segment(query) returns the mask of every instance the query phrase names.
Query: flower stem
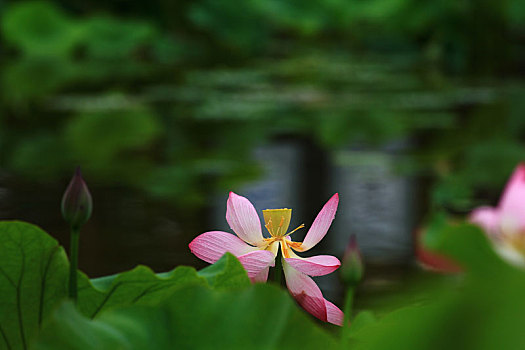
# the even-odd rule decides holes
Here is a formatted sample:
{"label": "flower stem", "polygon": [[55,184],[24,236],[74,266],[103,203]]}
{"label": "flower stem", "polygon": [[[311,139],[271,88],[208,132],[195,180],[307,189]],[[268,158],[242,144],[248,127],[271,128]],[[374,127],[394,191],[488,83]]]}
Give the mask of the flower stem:
{"label": "flower stem", "polygon": [[71,228],[70,241],[70,265],[69,288],[69,297],[76,302],[77,296],[77,280],[78,258],[79,234],[79,228]]}
{"label": "flower stem", "polygon": [[282,276],[283,271],[282,262],[282,254],[280,249],[279,249],[277,254],[276,259],[274,274],[274,280],[277,285],[281,286]]}
{"label": "flower stem", "polygon": [[355,287],[350,285],[347,289],[346,293],[344,309],[344,328],[348,327],[350,324],[353,305],[353,303],[355,292]]}

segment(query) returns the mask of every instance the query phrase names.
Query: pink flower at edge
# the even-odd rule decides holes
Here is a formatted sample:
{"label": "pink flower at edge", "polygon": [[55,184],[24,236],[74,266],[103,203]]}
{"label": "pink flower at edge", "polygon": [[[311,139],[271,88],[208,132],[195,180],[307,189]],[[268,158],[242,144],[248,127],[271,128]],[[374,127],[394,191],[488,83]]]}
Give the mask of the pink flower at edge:
{"label": "pink flower at edge", "polygon": [[275,259],[280,247],[282,254],[282,262],[287,286],[291,294],[304,309],[319,319],[341,326],[343,322],[343,313],[339,308],[324,298],[320,289],[310,276],[319,276],[328,274],[336,270],[342,264],[335,256],[322,255],[305,258],[300,257],[294,253],[307,251],[316,245],[326,234],[335,216],[339,200],[338,193],[331,197],[318,214],[307,234],[303,242],[293,242],[289,236],[303,225],[288,233],[288,228],[291,217],[291,209],[272,209],[263,211],[265,226],[270,234],[270,238],[263,238],[260,221],[255,208],[249,200],[230,191],[227,203],[226,219],[231,229],[235,232],[237,236],[226,232],[218,231],[205,232],[194,239],[189,245],[190,250],[199,258],[209,263],[215,263],[224,253],[229,252],[237,257],[246,270],[252,282],[266,282],[270,266],[275,266]]}
{"label": "pink flower at edge", "polygon": [[474,210],[470,215],[470,221],[482,227],[495,244],[496,249],[504,258],[513,263],[518,265],[525,266],[525,164],[522,163],[517,166],[506,185],[497,207],[480,207]]}
{"label": "pink flower at edge", "polygon": [[418,228],[414,233],[415,247],[415,255],[418,261],[424,268],[438,273],[449,274],[457,273],[462,271],[461,267],[455,262],[449,258],[440,254],[430,250],[425,247],[422,241],[422,237],[425,232],[425,228]]}

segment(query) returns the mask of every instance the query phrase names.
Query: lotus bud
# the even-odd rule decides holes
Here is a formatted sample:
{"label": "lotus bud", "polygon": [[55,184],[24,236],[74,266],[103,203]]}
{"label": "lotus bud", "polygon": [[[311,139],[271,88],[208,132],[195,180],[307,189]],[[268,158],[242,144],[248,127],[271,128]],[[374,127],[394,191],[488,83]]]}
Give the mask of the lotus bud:
{"label": "lotus bud", "polygon": [[63,196],[61,204],[61,209],[63,217],[67,223],[71,226],[72,229],[78,229],[88,221],[92,212],[92,198],[88,188],[81,174],[80,167],[77,167],[76,171],[67,188]]}
{"label": "lotus bud", "polygon": [[344,283],[349,286],[354,286],[358,285],[362,278],[364,273],[364,266],[360,252],[357,243],[356,236],[352,234],[343,257],[342,264],[340,271],[341,277]]}

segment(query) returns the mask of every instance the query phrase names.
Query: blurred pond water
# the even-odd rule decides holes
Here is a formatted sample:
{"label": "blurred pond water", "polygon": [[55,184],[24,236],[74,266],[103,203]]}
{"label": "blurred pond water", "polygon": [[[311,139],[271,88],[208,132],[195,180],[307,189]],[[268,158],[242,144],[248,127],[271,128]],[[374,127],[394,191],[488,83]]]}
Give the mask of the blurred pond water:
{"label": "blurred pond water", "polygon": [[[429,64],[410,56],[362,56],[334,53],[305,52],[294,56],[258,60],[242,66],[203,68],[121,63],[112,64],[22,60],[2,62],[1,158],[2,162],[0,218],[21,219],[40,225],[67,247],[69,234],[59,212],[60,197],[76,164],[81,165],[94,198],[94,213],[81,235],[80,268],[92,277],[114,273],[143,263],[160,272],[181,264],[203,267],[204,263],[189,253],[188,244],[198,233],[218,229],[229,231],[225,218],[227,193],[231,190],[248,197],[259,210],[277,207],[293,207],[292,227],[304,222],[308,228],[318,211],[333,193],[339,192],[341,200],[337,217],[327,237],[311,254],[323,253],[341,256],[351,233],[356,233],[370,271],[364,289],[394,285],[414,266],[412,232],[429,210],[434,167],[446,161],[449,154],[442,150],[441,138],[449,132],[454,135],[470,120],[515,107],[519,100],[508,97],[522,90],[519,82],[491,82],[445,77]],[[340,293],[336,276],[318,279],[329,298],[337,299]],[[468,210],[469,204],[452,204],[454,210]],[[293,235],[301,239],[306,230]],[[461,142],[446,147],[462,147]]]}

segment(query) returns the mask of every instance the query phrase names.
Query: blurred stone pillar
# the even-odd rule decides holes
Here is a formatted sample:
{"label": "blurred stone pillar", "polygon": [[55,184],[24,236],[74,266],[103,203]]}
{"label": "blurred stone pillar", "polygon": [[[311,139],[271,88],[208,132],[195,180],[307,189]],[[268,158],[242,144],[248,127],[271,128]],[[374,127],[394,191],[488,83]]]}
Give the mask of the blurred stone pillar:
{"label": "blurred stone pillar", "polygon": [[[262,173],[259,179],[253,182],[247,183],[236,189],[231,189],[236,193],[249,199],[255,207],[260,217],[262,217],[262,210],[266,209],[287,208],[292,208],[293,210],[290,227],[297,227],[301,222],[301,216],[303,209],[299,200],[299,192],[301,184],[301,146],[297,143],[288,142],[284,143],[273,143],[256,148],[253,153],[253,157],[258,161],[262,169]],[[226,202],[230,191],[226,191],[215,197],[215,201],[213,219],[214,223],[212,229],[217,229],[232,232],[225,219],[226,209]],[[263,226],[263,235],[269,236],[265,229]]]}
{"label": "blurred stone pillar", "polygon": [[340,201],[337,219],[334,222],[333,229],[335,233],[330,235],[328,240],[331,250],[342,256],[351,233],[356,233],[360,248],[367,262],[378,263],[402,263],[410,261],[413,255],[412,240],[412,233],[415,218],[413,214],[415,191],[413,179],[397,174],[396,165],[399,155],[394,153],[391,147],[381,151],[373,151],[345,149],[336,153],[331,185],[340,195]]}
{"label": "blurred stone pillar", "polygon": [[[390,266],[411,263],[413,256],[412,232],[414,228],[415,188],[415,180],[398,173],[397,168],[401,155],[407,146],[403,143],[394,143],[377,150],[348,147],[335,152],[329,189],[340,194],[340,201],[337,214],[325,242],[326,251],[342,259],[350,234],[355,234],[366,264],[381,265],[386,264]],[[333,297],[336,301],[340,296],[340,285],[336,273],[326,278],[319,279],[320,284],[328,297]]]}

